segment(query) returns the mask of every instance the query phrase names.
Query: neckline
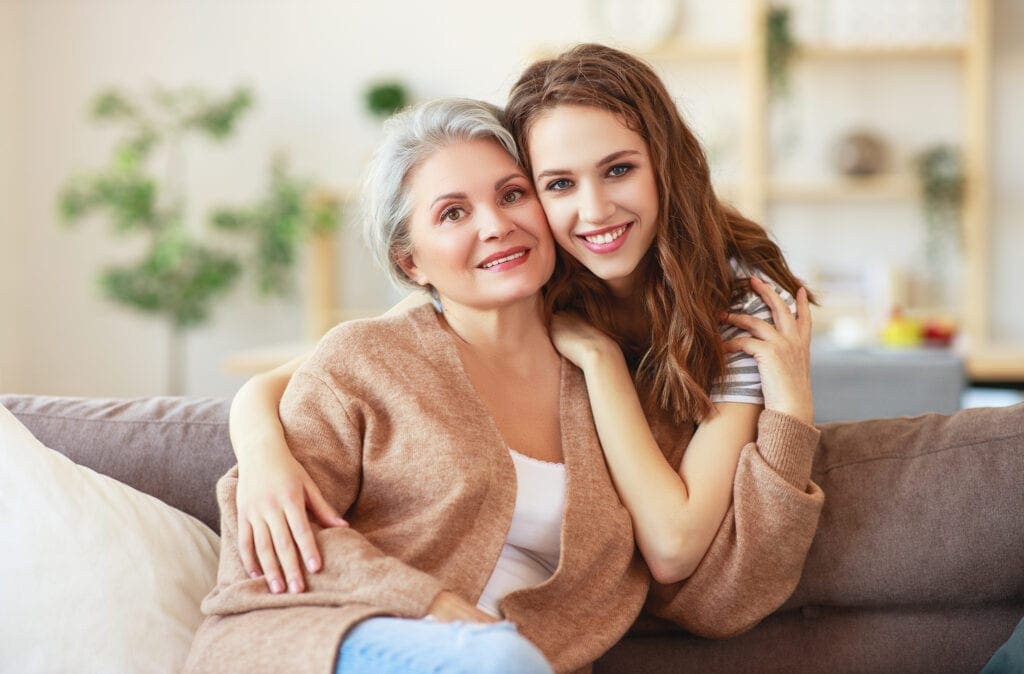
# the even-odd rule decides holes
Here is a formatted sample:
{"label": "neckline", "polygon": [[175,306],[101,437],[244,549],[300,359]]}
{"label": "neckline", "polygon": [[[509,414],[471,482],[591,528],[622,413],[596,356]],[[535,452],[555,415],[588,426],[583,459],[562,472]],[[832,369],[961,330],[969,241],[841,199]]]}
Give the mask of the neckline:
{"label": "neckline", "polygon": [[[560,550],[558,563],[553,574],[544,582],[535,587],[518,590],[510,594],[534,592],[561,581],[566,562],[567,548],[566,543],[570,536],[579,534],[575,510],[586,502],[586,494],[577,489],[577,469],[587,464],[588,460],[582,453],[577,457],[576,436],[582,433],[580,402],[568,396],[569,389],[586,391],[582,376],[563,356],[559,355],[559,389],[558,408],[565,480],[565,500],[560,525]],[[473,386],[454,341],[455,337],[441,326],[440,317],[432,304],[413,307],[404,315],[411,323],[419,341],[427,349],[427,353],[436,354],[453,375],[458,378],[466,401],[477,409],[476,419],[485,419],[489,427],[489,433],[497,446],[505,447],[507,451],[490,455],[499,467],[503,464],[510,477],[511,499],[508,508],[503,540],[507,538],[515,503],[518,484],[514,461],[497,424],[486,405]],[[500,551],[500,545],[492,561],[496,564]],[[476,594],[482,592],[486,581],[485,577]]]}
{"label": "neckline", "polygon": [[509,452],[513,455],[513,458],[518,457],[528,462],[536,464],[546,467],[552,467],[561,470],[565,470],[565,464],[562,462],[556,462],[548,461],[529,456],[517,451],[513,447],[508,447]]}
{"label": "neckline", "polygon": [[[458,347],[455,342],[456,336],[442,326],[442,315],[430,304],[415,307],[409,311],[410,316],[416,316],[426,320],[430,335],[435,347],[434,353],[442,352],[452,371],[461,381],[461,386],[477,408],[481,418],[485,418],[492,434],[499,439],[501,446],[511,449],[505,440],[491,412],[470,379]],[[563,466],[568,462],[566,447],[566,388],[568,371],[565,358],[559,354],[558,410],[559,420],[559,439],[562,444]]]}

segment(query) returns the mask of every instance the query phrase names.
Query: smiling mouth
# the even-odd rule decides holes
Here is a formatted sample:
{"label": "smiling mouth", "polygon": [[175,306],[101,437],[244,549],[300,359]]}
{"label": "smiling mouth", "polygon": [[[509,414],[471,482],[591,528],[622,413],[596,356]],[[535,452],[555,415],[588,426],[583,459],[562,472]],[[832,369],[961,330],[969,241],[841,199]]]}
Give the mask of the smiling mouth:
{"label": "smiling mouth", "polygon": [[576,236],[588,243],[595,245],[607,245],[621,238],[626,232],[632,222],[628,223],[600,231],[595,233]]}
{"label": "smiling mouth", "polygon": [[523,249],[514,253],[491,260],[478,266],[482,269],[490,269],[506,263],[514,261],[524,257],[528,253],[528,249]]}

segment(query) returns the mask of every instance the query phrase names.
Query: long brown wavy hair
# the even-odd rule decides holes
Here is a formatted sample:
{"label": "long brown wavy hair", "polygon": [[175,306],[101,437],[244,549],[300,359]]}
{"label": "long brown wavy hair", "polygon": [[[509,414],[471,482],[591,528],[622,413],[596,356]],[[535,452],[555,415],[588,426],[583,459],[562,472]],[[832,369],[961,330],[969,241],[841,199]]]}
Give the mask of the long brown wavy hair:
{"label": "long brown wavy hair", "polygon": [[610,307],[614,298],[607,284],[561,249],[553,276],[546,288],[545,304],[547,311],[574,310],[619,341],[636,364],[635,380],[648,401],[672,413],[676,420],[701,419],[713,409],[707,391],[726,371],[720,336],[720,314],[750,289],[747,281],[736,278],[728,261],[733,257],[748,269],[758,269],[794,295],[803,283],[792,274],[780,250],[762,227],[718,200],[712,187],[707,159],[695,135],[684,122],[663,83],[648,65],[630,54],[599,44],[582,44],[556,57],[531,64],[512,88],[504,120],[518,142],[524,165],[530,173],[529,134],[533,122],[544,112],[560,105],[583,105],[610,111],[645,140],[655,170],[659,199],[659,228],[644,261],[640,289],[643,309],[649,322],[650,338],[645,344],[630,344],[615,323]]}

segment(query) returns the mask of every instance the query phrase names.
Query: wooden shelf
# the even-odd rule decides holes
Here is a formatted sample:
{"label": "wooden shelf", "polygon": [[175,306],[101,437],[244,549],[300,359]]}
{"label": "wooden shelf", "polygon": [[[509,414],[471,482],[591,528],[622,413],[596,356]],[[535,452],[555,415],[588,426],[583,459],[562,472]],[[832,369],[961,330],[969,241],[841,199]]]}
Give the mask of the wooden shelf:
{"label": "wooden shelf", "polygon": [[271,370],[299,356],[310,353],[315,346],[315,342],[302,342],[240,350],[228,355],[222,366],[225,371],[231,374],[250,376]]}
{"label": "wooden shelf", "polygon": [[896,175],[859,178],[838,178],[822,182],[772,181],[767,189],[769,199],[776,201],[868,201],[913,200],[919,197],[919,189],[912,176]]}
{"label": "wooden shelf", "polygon": [[983,345],[971,349],[967,357],[967,368],[969,377],[974,381],[987,382],[1024,382],[1024,345],[1017,346],[1007,345]]}
{"label": "wooden shelf", "polygon": [[306,341],[242,349],[228,355],[221,366],[227,373],[250,376],[273,369],[290,361],[299,356],[310,354],[314,349],[320,336],[328,329],[338,323],[353,320],[380,316],[390,309],[387,307],[371,307],[360,309],[345,309],[329,311],[330,315],[328,323],[320,332]]}
{"label": "wooden shelf", "polygon": [[708,44],[681,42],[672,42],[643,52],[645,58],[651,61],[663,62],[670,61],[711,61],[718,60],[725,61],[734,60],[738,61],[746,53],[744,48],[738,45],[722,44]]}
{"label": "wooden shelf", "polygon": [[962,44],[943,44],[858,46],[850,45],[811,44],[798,46],[795,57],[799,59],[820,60],[890,59],[894,58],[915,59],[938,59],[961,58],[966,54],[966,47]]}

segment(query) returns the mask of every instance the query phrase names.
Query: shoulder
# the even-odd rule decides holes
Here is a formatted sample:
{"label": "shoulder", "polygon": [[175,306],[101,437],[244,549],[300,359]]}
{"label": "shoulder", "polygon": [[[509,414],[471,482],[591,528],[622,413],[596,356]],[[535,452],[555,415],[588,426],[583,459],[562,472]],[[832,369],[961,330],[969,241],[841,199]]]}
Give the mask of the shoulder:
{"label": "shoulder", "polygon": [[[729,262],[734,274],[734,278],[745,279],[755,276],[762,280],[777,292],[792,312],[796,311],[796,298],[773,279],[758,268],[751,268],[744,265],[735,258],[731,258]],[[742,313],[766,320],[771,322],[771,312],[769,307],[760,296],[754,290],[749,290],[730,306],[731,313]]]}
{"label": "shoulder", "polygon": [[420,335],[431,328],[431,321],[435,327],[437,322],[432,305],[422,305],[394,315],[348,321],[335,326],[319,341],[314,352],[302,369],[311,374],[331,374],[339,372],[378,368],[386,363],[400,361],[407,358],[421,357],[424,349]]}

